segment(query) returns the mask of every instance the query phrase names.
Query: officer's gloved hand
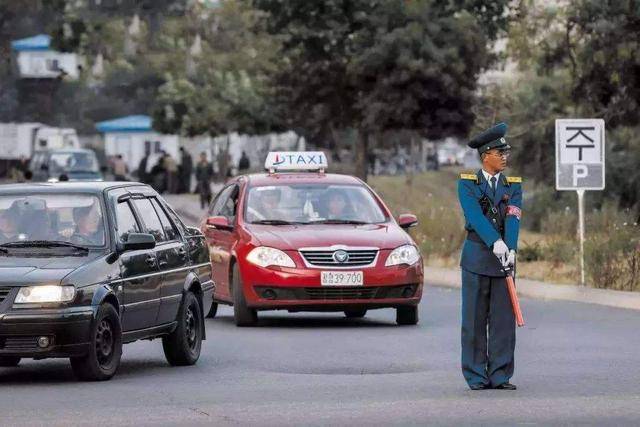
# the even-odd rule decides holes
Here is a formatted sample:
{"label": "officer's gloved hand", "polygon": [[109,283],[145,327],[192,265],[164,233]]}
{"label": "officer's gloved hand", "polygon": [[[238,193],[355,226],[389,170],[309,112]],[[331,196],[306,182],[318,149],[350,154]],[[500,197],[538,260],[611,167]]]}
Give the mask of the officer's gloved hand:
{"label": "officer's gloved hand", "polygon": [[507,258],[506,265],[504,266],[509,266],[514,267],[516,260],[516,253],[513,249],[509,251]]}
{"label": "officer's gloved hand", "polygon": [[509,250],[507,246],[502,239],[498,239],[493,245],[493,252],[503,266],[505,266],[507,261],[508,253],[509,255]]}

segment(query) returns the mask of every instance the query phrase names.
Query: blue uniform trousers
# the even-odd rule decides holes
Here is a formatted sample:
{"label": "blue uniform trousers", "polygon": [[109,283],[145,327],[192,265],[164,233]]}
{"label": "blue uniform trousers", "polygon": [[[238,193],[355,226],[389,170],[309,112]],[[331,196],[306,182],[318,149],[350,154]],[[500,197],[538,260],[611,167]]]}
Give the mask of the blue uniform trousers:
{"label": "blue uniform trousers", "polygon": [[462,358],[462,369],[464,378],[470,386],[480,384],[496,386],[508,382],[514,371],[515,329],[515,319],[504,277],[493,277],[476,274],[462,269],[462,326],[461,330]]}

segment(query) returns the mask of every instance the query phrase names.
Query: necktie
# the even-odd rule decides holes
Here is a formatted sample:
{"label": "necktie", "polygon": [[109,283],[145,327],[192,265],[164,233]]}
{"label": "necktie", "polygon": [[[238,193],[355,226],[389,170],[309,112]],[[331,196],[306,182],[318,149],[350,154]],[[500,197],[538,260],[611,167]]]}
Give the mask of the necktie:
{"label": "necktie", "polygon": [[495,195],[496,189],[496,182],[497,180],[495,176],[493,178],[492,176],[490,180],[491,182],[491,187],[494,195]]}

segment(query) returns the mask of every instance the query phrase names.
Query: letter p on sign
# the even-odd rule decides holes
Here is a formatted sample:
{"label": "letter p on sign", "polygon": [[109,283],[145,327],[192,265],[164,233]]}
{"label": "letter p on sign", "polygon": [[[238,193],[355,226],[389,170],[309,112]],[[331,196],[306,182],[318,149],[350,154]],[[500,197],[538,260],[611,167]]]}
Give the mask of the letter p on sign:
{"label": "letter p on sign", "polygon": [[588,169],[586,165],[577,164],[573,164],[573,186],[575,187],[579,187],[578,180],[578,179],[582,178],[586,178],[588,175]]}

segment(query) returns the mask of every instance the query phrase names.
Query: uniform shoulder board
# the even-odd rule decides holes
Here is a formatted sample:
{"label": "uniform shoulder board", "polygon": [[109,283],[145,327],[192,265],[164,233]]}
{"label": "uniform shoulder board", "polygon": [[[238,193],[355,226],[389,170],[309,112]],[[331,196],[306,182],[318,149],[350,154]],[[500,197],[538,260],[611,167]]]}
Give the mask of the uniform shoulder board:
{"label": "uniform shoulder board", "polygon": [[460,174],[460,176],[461,179],[477,181],[477,175],[473,174],[467,174],[464,173]]}
{"label": "uniform shoulder board", "polygon": [[520,177],[507,177],[507,182],[512,183],[520,183],[522,182],[522,178]]}

